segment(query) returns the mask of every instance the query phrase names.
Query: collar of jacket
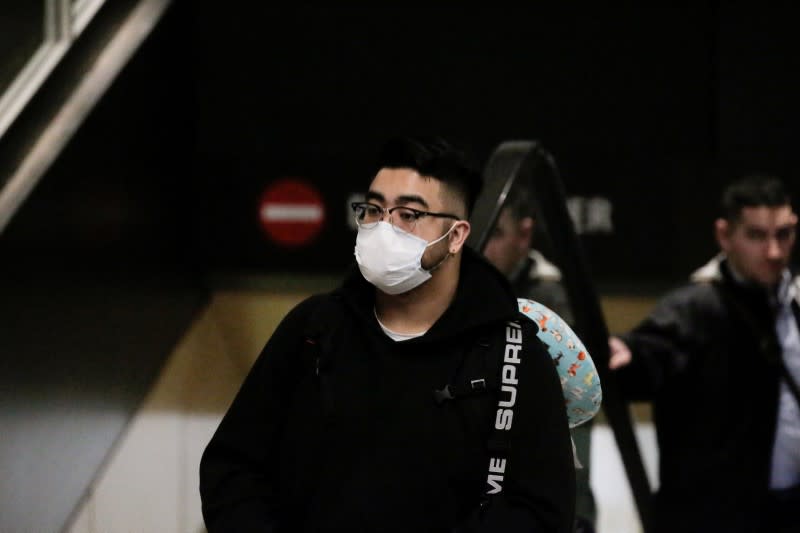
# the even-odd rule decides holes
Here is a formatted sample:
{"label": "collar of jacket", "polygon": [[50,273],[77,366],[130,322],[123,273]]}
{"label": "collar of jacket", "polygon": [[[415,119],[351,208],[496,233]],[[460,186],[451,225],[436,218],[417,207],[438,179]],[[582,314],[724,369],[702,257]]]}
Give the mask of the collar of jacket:
{"label": "collar of jacket", "polygon": [[562,278],[561,272],[557,266],[545,258],[543,254],[537,250],[531,249],[526,257],[521,260],[508,277],[511,281],[512,285],[516,287],[521,283],[526,283],[530,281],[541,282],[560,282]]}
{"label": "collar of jacket", "polygon": [[[724,280],[732,283],[738,287],[750,288],[749,284],[744,283],[736,278],[727,264],[727,259],[724,253],[719,253],[706,263],[691,274],[690,280],[695,283],[707,283]],[[797,305],[800,305],[800,274],[794,273],[789,269],[789,275],[793,277],[790,282],[789,292],[793,292],[793,298]],[[764,292],[760,287],[757,292]]]}
{"label": "collar of jacket", "polygon": [[547,259],[542,253],[535,249],[531,249],[528,255],[530,266],[528,270],[528,276],[532,279],[546,281],[560,282],[562,278],[562,274],[558,267]]}
{"label": "collar of jacket", "polygon": [[[405,342],[436,340],[456,336],[472,328],[487,324],[512,320],[518,317],[518,306],[515,294],[509,282],[480,255],[470,248],[465,246],[462,252],[461,268],[458,287],[453,302],[435,324],[422,337]],[[358,269],[357,265],[352,264],[341,286],[337,290],[362,324],[373,329],[379,327],[373,313],[375,294],[375,287],[365,280]]]}

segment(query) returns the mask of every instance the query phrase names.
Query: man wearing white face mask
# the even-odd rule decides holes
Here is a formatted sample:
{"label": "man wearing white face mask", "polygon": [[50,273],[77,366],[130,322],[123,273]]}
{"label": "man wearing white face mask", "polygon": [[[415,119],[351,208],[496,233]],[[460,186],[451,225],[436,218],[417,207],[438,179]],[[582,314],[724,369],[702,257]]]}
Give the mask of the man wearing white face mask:
{"label": "man wearing white face mask", "polygon": [[575,470],[562,390],[552,360],[536,335],[536,324],[519,313],[515,294],[504,277],[464,244],[470,231],[468,217],[480,188],[480,176],[459,152],[441,139],[398,139],[386,144],[363,202],[352,204],[358,226],[354,268],[337,291],[308,298],[289,313],[268,342],[206,450],[201,463],[201,498],[208,531],[559,532],[570,532],[574,513]]}
{"label": "man wearing white face mask", "polygon": [[[453,223],[445,234],[430,242],[413,234],[417,219],[425,217],[439,217],[460,220],[455,215],[427,212],[405,206],[396,206],[390,209],[384,208],[369,202],[357,202],[352,204],[359,229],[355,253],[362,275],[371,283],[384,293],[395,295],[408,292],[431,278],[431,271],[440,266],[450,255],[449,251],[439,262],[428,268],[422,267],[422,258],[428,247],[434,245],[448,237],[457,224]],[[390,222],[383,221],[385,213],[389,216]],[[370,192],[370,196],[383,196],[377,193]]]}

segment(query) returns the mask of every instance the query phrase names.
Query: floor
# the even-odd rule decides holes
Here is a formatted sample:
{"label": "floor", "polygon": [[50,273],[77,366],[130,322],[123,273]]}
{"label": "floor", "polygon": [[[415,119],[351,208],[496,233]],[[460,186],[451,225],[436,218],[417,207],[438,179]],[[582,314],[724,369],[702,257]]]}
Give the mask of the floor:
{"label": "floor", "polygon": [[[590,481],[598,507],[597,533],[641,533],[641,527],[632,495],[617,446],[610,427],[605,424],[594,424],[592,432],[592,448]],[[654,429],[651,423],[638,422],[635,431],[651,487],[656,488],[658,456]]]}

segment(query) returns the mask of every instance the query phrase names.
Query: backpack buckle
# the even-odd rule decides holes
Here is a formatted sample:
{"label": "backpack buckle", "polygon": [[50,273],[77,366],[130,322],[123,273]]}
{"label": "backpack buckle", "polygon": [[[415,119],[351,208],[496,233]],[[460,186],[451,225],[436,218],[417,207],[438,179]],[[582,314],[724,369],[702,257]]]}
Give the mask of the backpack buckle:
{"label": "backpack buckle", "polygon": [[452,393],[451,389],[449,384],[439,390],[434,390],[433,394],[435,399],[436,403],[440,405],[445,401],[454,399],[456,397]]}
{"label": "backpack buckle", "polygon": [[470,384],[472,391],[483,391],[487,388],[485,379],[481,378],[477,379],[474,379],[470,380]]}

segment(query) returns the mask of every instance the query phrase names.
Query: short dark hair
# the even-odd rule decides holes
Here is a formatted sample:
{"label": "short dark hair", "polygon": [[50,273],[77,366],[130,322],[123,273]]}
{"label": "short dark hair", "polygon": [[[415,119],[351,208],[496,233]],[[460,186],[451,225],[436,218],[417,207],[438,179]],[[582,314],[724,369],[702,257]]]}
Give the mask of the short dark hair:
{"label": "short dark hair", "polygon": [[792,201],[791,196],[780,179],[774,176],[765,174],[750,174],[733,181],[724,189],[721,199],[721,216],[731,222],[736,222],[740,217],[742,209],[746,207],[758,207],[762,206],[775,207],[790,205]]}
{"label": "short dark hair", "polygon": [[445,140],[439,137],[406,136],[393,138],[386,142],[377,160],[377,168],[410,168],[416,170],[420,175],[432,177],[449,186],[465,204],[467,217],[470,216],[482,186],[481,172],[471,157]]}

